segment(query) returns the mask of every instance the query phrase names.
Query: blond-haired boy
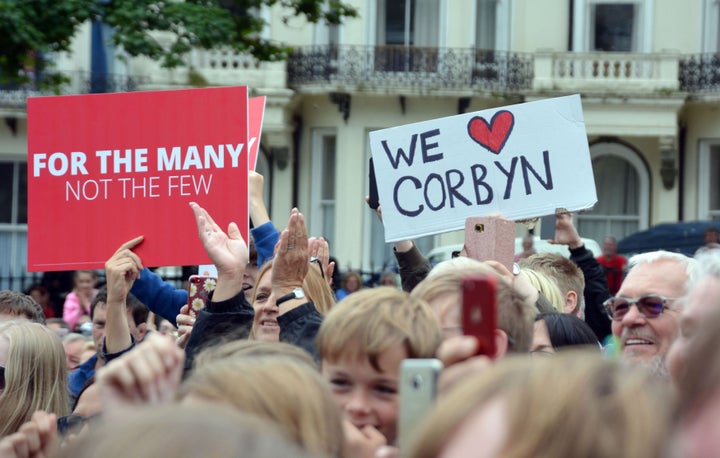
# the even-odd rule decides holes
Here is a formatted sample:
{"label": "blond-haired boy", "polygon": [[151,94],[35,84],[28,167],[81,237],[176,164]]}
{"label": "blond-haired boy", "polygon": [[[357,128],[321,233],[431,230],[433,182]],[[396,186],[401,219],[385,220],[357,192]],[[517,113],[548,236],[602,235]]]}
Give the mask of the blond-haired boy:
{"label": "blond-haired boy", "polygon": [[431,309],[424,301],[410,298],[407,293],[388,286],[356,292],[344,299],[327,314],[317,336],[317,344],[321,360],[322,374],[331,386],[338,407],[349,422],[367,436],[379,431],[390,445],[395,443],[398,408],[398,386],[401,361],[406,358],[432,358],[441,341],[441,331]]}

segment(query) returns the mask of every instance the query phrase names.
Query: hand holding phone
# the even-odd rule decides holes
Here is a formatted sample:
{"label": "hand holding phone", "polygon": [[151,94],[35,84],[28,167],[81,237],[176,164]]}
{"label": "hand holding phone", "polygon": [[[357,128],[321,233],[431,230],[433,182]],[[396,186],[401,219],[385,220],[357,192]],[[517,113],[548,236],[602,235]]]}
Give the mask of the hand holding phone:
{"label": "hand holding phone", "polygon": [[494,357],[496,352],[495,337],[495,330],[497,326],[497,281],[494,277],[487,275],[467,277],[463,280],[462,325],[464,334],[475,337],[478,341],[478,354]]}
{"label": "hand holding phone", "polygon": [[217,281],[215,277],[200,275],[192,275],[188,281],[188,298],[189,314],[194,318],[196,318],[200,310],[204,308],[209,300],[209,294],[215,289]]}
{"label": "hand holding phone", "polygon": [[439,376],[443,368],[442,362],[438,359],[427,359],[411,358],[402,360],[400,371],[398,428],[398,443],[401,453],[407,454],[422,420],[426,417],[434,402],[436,396]]}

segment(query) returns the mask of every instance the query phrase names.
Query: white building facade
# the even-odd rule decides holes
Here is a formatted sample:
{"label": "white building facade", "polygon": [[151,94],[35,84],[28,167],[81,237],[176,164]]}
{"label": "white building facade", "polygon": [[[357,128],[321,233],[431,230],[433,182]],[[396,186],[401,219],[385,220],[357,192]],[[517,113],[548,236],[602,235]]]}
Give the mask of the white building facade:
{"label": "white building facade", "polygon": [[[245,57],[221,52],[196,52],[188,57],[189,68],[168,71],[143,58],[123,64],[110,58],[116,90],[145,90],[199,85],[248,85],[253,95],[268,95],[258,170],[266,176],[267,199],[273,220],[282,228],[293,205],[307,216],[311,234],[326,236],[341,267],[376,272],[394,263],[391,248],[383,242],[382,228],[363,200],[368,188],[368,131],[466,112],[575,93],[581,94],[599,201],[594,210],[578,216],[580,234],[598,240],[609,234],[619,238],[661,222],[720,219],[720,1],[714,0],[350,0],[360,15],[341,26],[310,25],[296,18],[286,21],[284,11],[267,9],[260,12],[269,24],[265,34],[296,49],[285,63],[257,63]],[[22,90],[8,89],[0,100],[0,173],[0,277],[22,273],[25,264],[27,124]],[[59,58],[57,66],[80,79],[90,71],[90,31],[85,29],[76,39],[77,51],[70,57]],[[423,250],[463,240],[456,232],[417,241]],[[67,91],[84,92],[77,84]]]}

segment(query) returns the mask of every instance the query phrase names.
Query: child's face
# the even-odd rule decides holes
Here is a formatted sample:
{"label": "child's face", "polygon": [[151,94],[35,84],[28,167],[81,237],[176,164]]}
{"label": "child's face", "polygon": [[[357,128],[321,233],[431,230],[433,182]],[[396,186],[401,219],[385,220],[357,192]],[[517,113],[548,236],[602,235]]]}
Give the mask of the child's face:
{"label": "child's face", "polygon": [[390,445],[396,441],[396,428],[398,409],[398,393],[400,362],[408,356],[401,344],[395,344],[379,354],[378,362],[381,372],[376,371],[366,357],[359,358],[355,357],[355,352],[350,351],[336,361],[322,360],[322,374],[331,386],[336,404],[345,418],[358,428],[371,425],[384,435]]}

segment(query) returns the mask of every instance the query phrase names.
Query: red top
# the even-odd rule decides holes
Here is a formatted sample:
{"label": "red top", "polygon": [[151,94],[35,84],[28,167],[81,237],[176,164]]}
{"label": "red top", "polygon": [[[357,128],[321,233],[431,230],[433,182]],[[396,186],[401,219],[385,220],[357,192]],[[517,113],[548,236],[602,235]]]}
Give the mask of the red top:
{"label": "red top", "polygon": [[610,294],[614,296],[620,288],[622,282],[624,278],[625,268],[627,264],[627,260],[625,257],[618,255],[613,255],[609,257],[602,255],[597,258],[599,263],[603,266],[606,272],[607,280]]}

